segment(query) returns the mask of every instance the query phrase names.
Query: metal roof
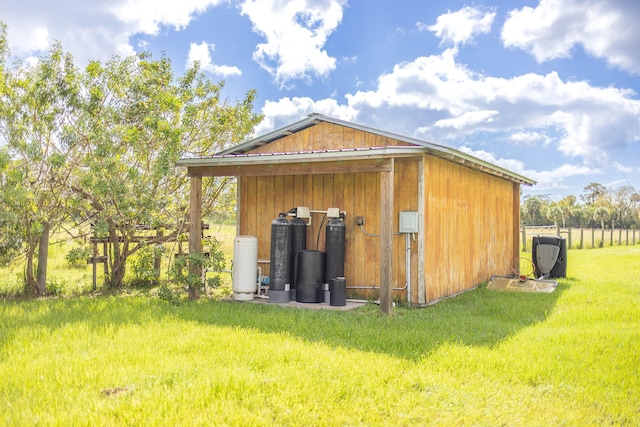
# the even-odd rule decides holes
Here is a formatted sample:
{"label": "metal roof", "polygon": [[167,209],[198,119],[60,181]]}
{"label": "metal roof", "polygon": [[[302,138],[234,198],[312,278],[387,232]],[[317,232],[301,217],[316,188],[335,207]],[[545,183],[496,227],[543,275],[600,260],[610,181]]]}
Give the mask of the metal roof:
{"label": "metal roof", "polygon": [[[211,156],[181,159],[177,164],[178,166],[191,167],[242,165],[265,163],[285,163],[289,162],[334,160],[338,159],[347,160],[415,155],[426,153],[478,170],[526,185],[534,185],[535,181],[503,168],[449,147],[386,131],[314,113],[301,120],[252,139]],[[394,139],[411,144],[411,146],[398,146],[312,151],[303,151],[283,153],[250,153],[251,150],[313,126],[322,122],[331,123]]]}

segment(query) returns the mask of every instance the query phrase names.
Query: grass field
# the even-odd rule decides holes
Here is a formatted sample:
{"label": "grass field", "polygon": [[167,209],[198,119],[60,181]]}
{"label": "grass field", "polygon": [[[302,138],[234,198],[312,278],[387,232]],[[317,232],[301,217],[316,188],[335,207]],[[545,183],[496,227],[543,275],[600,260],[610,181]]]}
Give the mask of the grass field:
{"label": "grass field", "polygon": [[567,279],[560,280],[559,288],[552,294],[507,293],[480,288],[425,309],[396,308],[392,317],[381,317],[377,306],[369,305],[351,312],[307,310],[209,300],[173,305],[148,296],[84,297],[0,302],[0,419],[10,426],[33,425],[402,425],[639,425],[640,417],[640,247],[611,247],[598,250],[571,251]]}

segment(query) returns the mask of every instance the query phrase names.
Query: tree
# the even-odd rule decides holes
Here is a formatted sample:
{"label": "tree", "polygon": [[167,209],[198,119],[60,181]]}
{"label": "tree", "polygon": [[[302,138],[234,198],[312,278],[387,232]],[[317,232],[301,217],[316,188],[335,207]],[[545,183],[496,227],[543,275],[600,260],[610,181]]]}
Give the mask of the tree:
{"label": "tree", "polygon": [[566,228],[566,223],[567,218],[571,216],[575,213],[576,201],[576,196],[570,195],[564,198],[557,203],[557,205],[561,210],[562,224],[563,228]]}
{"label": "tree", "polygon": [[542,225],[544,222],[544,217],[542,213],[545,209],[549,202],[548,197],[544,196],[529,196],[525,198],[522,209],[523,222],[529,225]]}
{"label": "tree", "polygon": [[563,219],[563,211],[558,205],[554,204],[548,207],[546,211],[546,217],[550,220],[554,222],[554,225],[557,229],[558,225],[558,220]]}
{"label": "tree", "polygon": [[[11,191],[5,194],[5,206],[10,207],[13,231],[21,235],[19,240],[23,245],[13,248],[14,251],[25,250],[25,291],[42,295],[46,293],[48,247],[50,233],[66,216],[66,201],[65,188],[59,184],[65,182],[68,176],[68,170],[65,165],[66,153],[60,138],[60,130],[67,116],[68,111],[67,96],[74,81],[73,76],[75,72],[71,56],[64,53],[59,45],[54,45],[48,55],[40,58],[35,65],[29,66],[17,63],[12,67],[7,67],[4,58],[2,64],[0,101],[0,131],[7,143],[6,154],[10,159],[10,164],[5,164],[5,172],[11,175]],[[0,38],[6,45],[6,27],[2,26]],[[10,218],[5,211],[5,222]],[[36,251],[38,262],[34,262]]]}
{"label": "tree", "polygon": [[607,194],[607,189],[602,185],[598,183],[591,183],[585,187],[581,198],[587,206],[595,206],[599,200]]}
{"label": "tree", "polygon": [[[182,77],[175,77],[168,58],[153,60],[150,54],[145,53],[124,58],[115,56],[105,63],[92,61],[81,75],[81,90],[74,103],[77,107],[72,125],[65,127],[65,141],[81,154],[74,172],[74,181],[70,186],[87,218],[92,218],[97,230],[110,240],[109,266],[111,275],[107,284],[114,288],[122,287],[127,259],[145,245],[158,243],[172,239],[187,229],[185,223],[188,216],[188,179],[183,171],[176,168],[175,163],[180,157],[208,155],[245,140],[262,117],[251,112],[256,92],[250,91],[242,100],[232,103],[221,99],[222,84],[211,83],[195,63]],[[232,180],[216,178],[203,181],[203,215],[207,215],[216,200],[226,191]],[[183,228],[142,241],[136,241],[135,236],[141,226],[163,229],[171,224]],[[189,298],[198,298],[197,287],[189,285]]]}
{"label": "tree", "polygon": [[600,206],[600,207],[595,208],[593,215],[593,219],[598,222],[600,222],[602,230],[604,230],[605,226],[605,221],[609,219],[610,214],[608,209],[604,207]]}

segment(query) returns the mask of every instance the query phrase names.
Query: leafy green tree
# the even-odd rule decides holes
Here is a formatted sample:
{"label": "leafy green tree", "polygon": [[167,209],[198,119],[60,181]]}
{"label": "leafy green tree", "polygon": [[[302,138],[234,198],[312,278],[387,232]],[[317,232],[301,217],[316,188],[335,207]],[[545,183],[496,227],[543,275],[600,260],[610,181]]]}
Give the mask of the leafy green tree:
{"label": "leafy green tree", "polygon": [[593,206],[597,205],[600,200],[608,193],[606,187],[598,183],[591,183],[585,187],[581,198],[587,206]]}
{"label": "leafy green tree", "polygon": [[547,219],[553,221],[555,227],[557,228],[558,226],[558,222],[559,220],[564,218],[563,212],[561,208],[557,204],[553,204],[549,206],[548,206],[546,210],[546,215]]}
{"label": "leafy green tree", "polygon": [[15,167],[5,146],[0,151],[0,262],[4,263],[10,261],[15,254],[19,253],[23,246],[25,235],[24,236],[20,213],[23,205],[25,196],[22,184],[23,180],[19,170]]}
{"label": "leafy green tree", "polygon": [[548,204],[549,202],[546,197],[533,196],[529,196],[525,198],[522,208],[522,212],[523,222],[528,225],[543,225],[545,221],[544,222],[544,217],[543,212]]}
{"label": "leafy green tree", "polygon": [[570,195],[565,197],[556,204],[561,209],[562,223],[562,227],[565,228],[567,227],[567,219],[571,217],[575,211],[576,203],[576,196]]}
{"label": "leafy green tree", "polygon": [[[12,230],[21,235],[21,246],[12,248],[16,251],[23,250],[25,255],[25,288],[29,293],[46,294],[48,247],[50,233],[65,218],[67,197],[64,186],[59,185],[67,180],[69,171],[65,164],[67,153],[60,137],[60,131],[68,114],[67,97],[73,85],[74,70],[71,56],[64,53],[59,45],[54,45],[48,55],[40,58],[35,65],[29,66],[17,63],[10,67],[6,65],[7,51],[3,55],[0,91],[0,131],[7,144],[6,152],[10,159],[11,181],[13,188],[4,195],[5,208],[4,221],[13,220]],[[2,26],[1,42],[6,46],[6,27]],[[37,251],[37,263],[33,261]]]}
{"label": "leafy green tree", "polygon": [[609,220],[610,215],[609,211],[606,207],[601,206],[596,208],[595,209],[593,213],[593,219],[601,224],[601,229],[604,230],[605,226],[605,221]]}
{"label": "leafy green tree", "polygon": [[[86,217],[91,219],[111,242],[109,260],[110,276],[108,285],[114,288],[122,287],[127,259],[142,247],[167,241],[186,231],[186,220],[188,216],[188,177],[174,165],[180,157],[209,155],[245,140],[262,117],[252,112],[255,91],[251,91],[242,99],[234,103],[222,99],[223,83],[215,84],[208,79],[196,64],[180,77],[174,76],[169,59],[165,57],[155,60],[148,53],[124,57],[113,57],[105,63],[95,61],[90,63],[81,75],[79,95],[75,101],[76,111],[71,125],[65,127],[65,141],[81,154],[75,167],[72,188]],[[203,215],[207,215],[233,180],[227,179],[209,179],[203,181]],[[135,238],[141,226],[159,229],[170,226],[178,228],[141,242]],[[190,298],[198,298],[198,288],[189,281]]]}

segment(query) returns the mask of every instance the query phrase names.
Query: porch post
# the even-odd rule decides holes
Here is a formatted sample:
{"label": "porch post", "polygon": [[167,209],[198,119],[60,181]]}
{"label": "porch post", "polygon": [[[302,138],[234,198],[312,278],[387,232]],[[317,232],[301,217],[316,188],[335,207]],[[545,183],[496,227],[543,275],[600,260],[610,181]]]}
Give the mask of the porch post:
{"label": "porch post", "polygon": [[[202,252],[202,227],[201,223],[202,201],[202,178],[198,176],[192,176],[190,180],[190,207],[189,230],[189,253]],[[190,273],[198,276],[199,278],[202,274],[202,268],[196,265],[189,265]],[[189,299],[197,299],[199,295],[197,288],[193,289],[190,286],[189,293]]]}
{"label": "porch post", "polygon": [[392,250],[393,228],[394,166],[393,158],[391,159],[390,170],[380,171],[380,310],[382,314],[392,314],[393,293],[392,288]]}

